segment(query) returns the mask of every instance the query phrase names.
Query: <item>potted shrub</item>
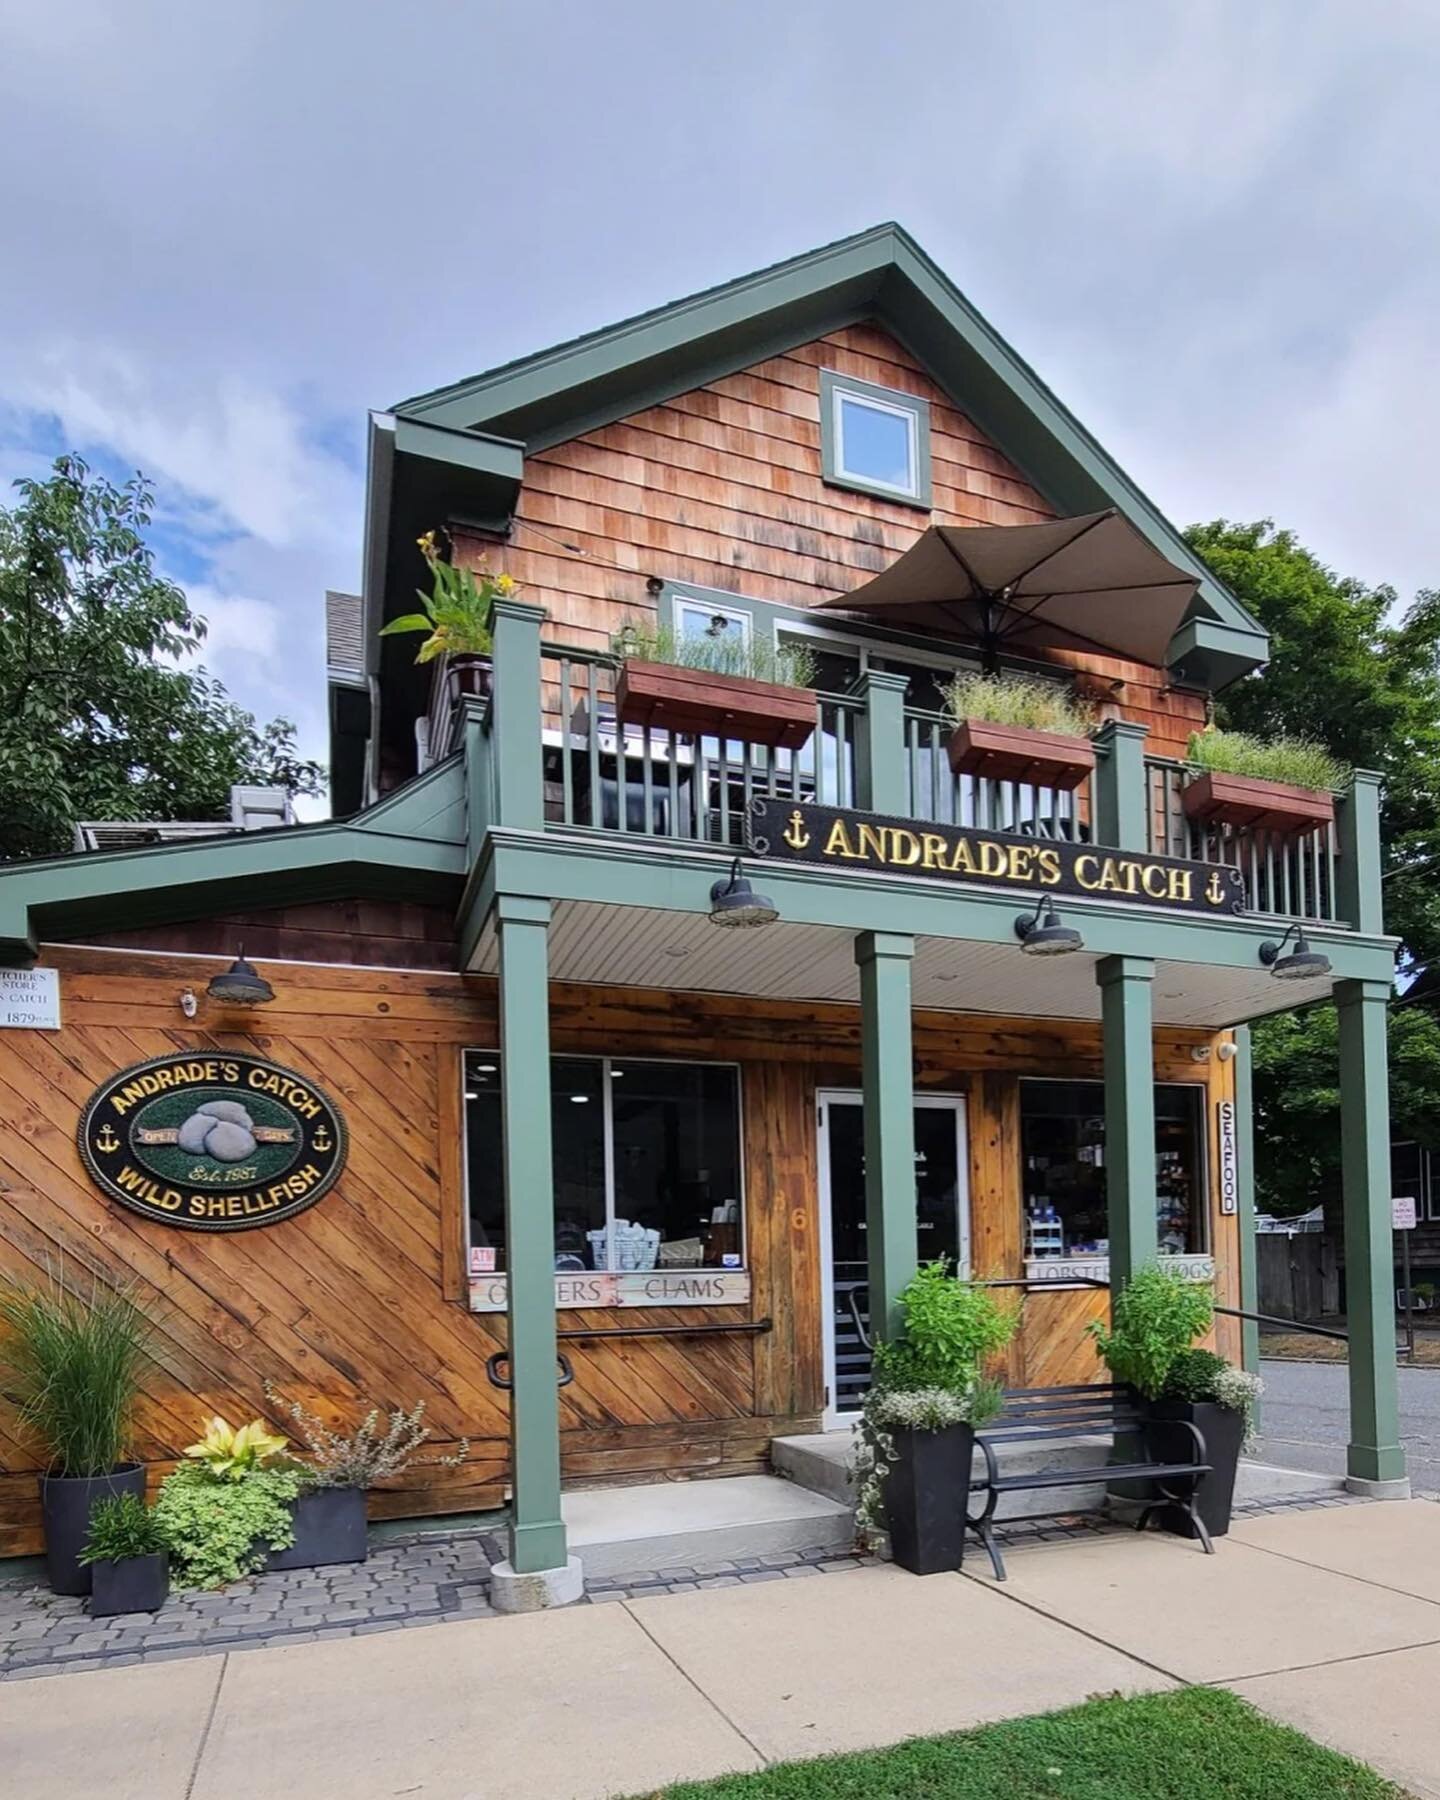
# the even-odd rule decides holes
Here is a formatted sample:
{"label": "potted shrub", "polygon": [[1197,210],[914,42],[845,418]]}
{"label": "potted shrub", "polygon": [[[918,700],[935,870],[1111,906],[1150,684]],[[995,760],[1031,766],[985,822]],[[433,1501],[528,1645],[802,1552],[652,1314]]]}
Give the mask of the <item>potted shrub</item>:
{"label": "potted shrub", "polygon": [[127,1458],[133,1408],[149,1324],[126,1289],[108,1288],[93,1280],[86,1293],[67,1285],[62,1273],[43,1286],[0,1289],[0,1364],[5,1390],[20,1419],[45,1448],[50,1464],[40,1483],[48,1579],[55,1593],[84,1596],[92,1589],[91,1569],[81,1559],[95,1505],[123,1493],[144,1496],[145,1478],[141,1464]]}
{"label": "potted shrub", "polygon": [[[294,1505],[294,1544],[272,1552],[265,1563],[266,1569],[290,1569],[365,1561],[367,1555],[366,1492],[379,1481],[399,1474],[416,1462],[415,1452],[431,1433],[423,1424],[424,1402],[409,1411],[391,1411],[384,1431],[380,1429],[381,1409],[372,1407],[354,1431],[336,1431],[298,1401],[285,1402],[268,1381],[265,1390],[272,1403],[283,1405],[310,1453],[310,1461],[299,1464],[302,1486]],[[451,1456],[426,1460],[430,1466],[453,1467],[463,1462],[469,1447],[466,1439]]]}
{"label": "potted shrub", "polygon": [[985,1372],[984,1363],[1011,1340],[1018,1325],[1018,1307],[1002,1305],[988,1289],[952,1276],[944,1259],[922,1266],[899,1296],[903,1327],[898,1341],[876,1345],[872,1383],[857,1426],[857,1523],[863,1536],[887,1531],[894,1560],[912,1573],[927,1574],[960,1568],[963,1558],[975,1432],[1003,1408],[1003,1388]]}
{"label": "potted shrub", "polygon": [[816,728],[815,661],[804,646],[779,646],[759,638],[720,638],[681,636],[669,627],[644,627],[628,623],[612,640],[612,653],[622,661],[616,689],[616,711],[620,722],[795,750],[806,745]]}
{"label": "potted shrub", "polygon": [[1245,733],[1212,729],[1191,735],[1187,751],[1189,777],[1181,789],[1183,811],[1190,820],[1297,834],[1332,824],[1334,816],[1334,790],[1348,781],[1350,771],[1319,744],[1309,740],[1284,737],[1266,741]]}
{"label": "potted shrub", "polygon": [[1016,781],[1067,792],[1081,785],[1095,768],[1095,752],[1089,737],[1096,723],[1095,708],[1053,683],[1024,676],[971,674],[957,677],[945,691],[946,706],[955,726],[947,746],[952,770],[984,779]]}
{"label": "potted shrub", "polygon": [[466,694],[487,697],[491,690],[493,609],[496,598],[514,593],[517,586],[509,575],[494,576],[484,570],[474,571],[443,560],[433,531],[416,540],[432,576],[432,592],[416,591],[424,611],[399,617],[382,626],[380,636],[420,633],[425,635],[414,660],[421,665],[444,656],[444,678],[451,689],[451,702]]}
{"label": "potted shrub", "polygon": [[213,1417],[203,1439],[184,1450],[184,1460],[162,1484],[155,1506],[156,1518],[168,1546],[176,1580],[183,1587],[218,1587],[263,1569],[268,1553],[289,1547],[294,1542],[294,1505],[303,1484],[302,1473],[286,1455],[286,1440],[269,1432],[258,1418],[238,1430]]}
{"label": "potted shrub", "polygon": [[[1191,1348],[1210,1328],[1215,1314],[1210,1285],[1191,1281],[1179,1272],[1148,1264],[1137,1272],[1112,1303],[1111,1325],[1095,1320],[1087,1327],[1102,1360],[1117,1380],[1129,1384],[1139,1396],[1150,1424],[1146,1444],[1151,1453],[1174,1461],[1189,1460],[1196,1452],[1190,1432],[1164,1429],[1182,1420],[1199,1428],[1212,1472],[1201,1480],[1195,1503],[1213,1536],[1227,1532],[1237,1464],[1259,1383],[1211,1352]],[[1189,1536],[1189,1522],[1165,1516],[1168,1529]]]}
{"label": "potted shrub", "polygon": [[169,1591],[169,1557],[160,1521],[139,1496],[126,1492],[100,1502],[91,1513],[89,1535],[80,1560],[91,1569],[92,1583],[89,1612],[95,1618],[160,1609]]}

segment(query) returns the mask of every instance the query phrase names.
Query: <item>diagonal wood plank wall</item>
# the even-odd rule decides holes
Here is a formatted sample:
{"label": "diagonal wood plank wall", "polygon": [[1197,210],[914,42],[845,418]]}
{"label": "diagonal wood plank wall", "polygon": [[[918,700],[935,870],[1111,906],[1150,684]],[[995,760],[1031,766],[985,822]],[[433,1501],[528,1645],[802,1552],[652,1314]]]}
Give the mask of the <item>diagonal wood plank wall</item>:
{"label": "diagonal wood plank wall", "polygon": [[[458,1470],[421,1469],[371,1501],[376,1516],[405,1516],[495,1505],[504,1497],[505,1402],[485,1378],[485,1359],[503,1343],[503,1319],[468,1314],[463,1302],[460,1053],[496,1042],[494,982],[450,974],[278,962],[260,965],[278,992],[275,1004],[251,1015],[208,1006],[192,1025],[177,1007],[182,987],[202,988],[214,965],[184,955],[57,946],[42,959],[62,972],[62,1030],[0,1034],[0,1275],[29,1280],[60,1264],[133,1284],[157,1329],[138,1414],[138,1449],[158,1479],[213,1411],[237,1421],[264,1410],[264,1378],[333,1417],[355,1416],[369,1400],[410,1405],[423,1398],[441,1450],[466,1436],[470,1454]],[[572,1483],[723,1474],[763,1468],[771,1436],[814,1427],[823,1403],[814,1097],[817,1087],[858,1085],[859,1023],[855,1008],[558,985],[551,992],[555,1050],[737,1060],[741,1069],[753,1317],[774,1320],[761,1338],[587,1341],[574,1347],[575,1383],[561,1394],[565,1474]],[[74,1140],[79,1111],[95,1087],[124,1065],[203,1045],[251,1051],[292,1067],[325,1088],[345,1111],[353,1145],[341,1183],[320,1205],[276,1227],[208,1236],[152,1224],[103,1199],[84,1174]],[[987,1273],[1020,1273],[1017,1081],[1023,1072],[1099,1074],[1099,1044],[1093,1027],[921,1013],[915,1019],[917,1085],[970,1095],[972,1208],[979,1266]],[[0,1405],[0,1555],[37,1548],[36,1451]],[[1064,1296],[1036,1297],[1010,1371],[1015,1380],[1082,1378],[1088,1353],[1054,1311]],[[1190,1061],[1197,1033],[1157,1033],[1157,1075],[1223,1084],[1225,1065]],[[677,1323],[659,1309],[566,1313],[566,1327]],[[1217,1231],[1221,1289],[1235,1291],[1235,1250],[1227,1225]],[[686,1309],[682,1323],[736,1318],[735,1310]]]}

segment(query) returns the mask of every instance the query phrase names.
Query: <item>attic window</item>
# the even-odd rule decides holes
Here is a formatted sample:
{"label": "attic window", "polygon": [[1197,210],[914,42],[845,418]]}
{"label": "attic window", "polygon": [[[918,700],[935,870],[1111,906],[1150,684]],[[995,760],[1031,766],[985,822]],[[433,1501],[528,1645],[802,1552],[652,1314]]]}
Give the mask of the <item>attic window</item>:
{"label": "attic window", "polygon": [[827,484],[845,487],[929,509],[931,502],[929,403],[920,397],[821,370],[822,473]]}

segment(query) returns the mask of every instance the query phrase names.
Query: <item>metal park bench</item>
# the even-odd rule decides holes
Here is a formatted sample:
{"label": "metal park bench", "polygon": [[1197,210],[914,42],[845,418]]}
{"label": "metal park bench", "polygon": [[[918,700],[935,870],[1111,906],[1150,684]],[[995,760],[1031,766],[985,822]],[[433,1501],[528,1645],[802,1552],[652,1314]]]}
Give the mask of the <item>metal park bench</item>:
{"label": "metal park bench", "polygon": [[[1087,1384],[1006,1392],[1004,1412],[993,1423],[976,1432],[976,1443],[987,1463],[984,1481],[972,1483],[972,1492],[984,1490],[986,1500],[978,1515],[966,1514],[966,1526],[975,1532],[987,1551],[997,1580],[1005,1581],[1005,1569],[991,1526],[1001,1496],[1016,1492],[1073,1487],[1088,1482],[1146,1480],[1155,1484],[1159,1496],[1144,1503],[1136,1528],[1143,1531],[1156,1511],[1175,1510],[1187,1519],[1207,1554],[1214,1554],[1210,1535],[1195,1506],[1196,1493],[1210,1470],[1203,1433],[1191,1421],[1149,1419],[1132,1388],[1116,1384]],[[1195,1455],[1186,1461],[1145,1454],[1123,1461],[1097,1461],[1091,1466],[1002,1475],[995,1446],[1005,1444],[1029,1445],[1110,1435],[1112,1448],[1123,1436],[1148,1453],[1155,1439],[1177,1433],[1191,1435]]]}

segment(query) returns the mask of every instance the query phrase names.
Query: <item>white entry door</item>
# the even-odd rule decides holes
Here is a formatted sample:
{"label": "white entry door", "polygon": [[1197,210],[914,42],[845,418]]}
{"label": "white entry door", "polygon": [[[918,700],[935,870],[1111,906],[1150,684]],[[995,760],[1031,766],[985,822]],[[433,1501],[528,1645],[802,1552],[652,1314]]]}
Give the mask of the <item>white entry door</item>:
{"label": "white entry door", "polygon": [[[822,1091],[817,1097],[824,1342],[827,1426],[852,1419],[869,1385],[871,1359],[862,1334],[870,1332],[864,1184],[863,1116],[861,1094],[851,1091]],[[969,1271],[970,1237],[965,1100],[957,1095],[916,1096],[914,1110],[918,1250],[921,1263],[945,1256],[966,1275]]]}

